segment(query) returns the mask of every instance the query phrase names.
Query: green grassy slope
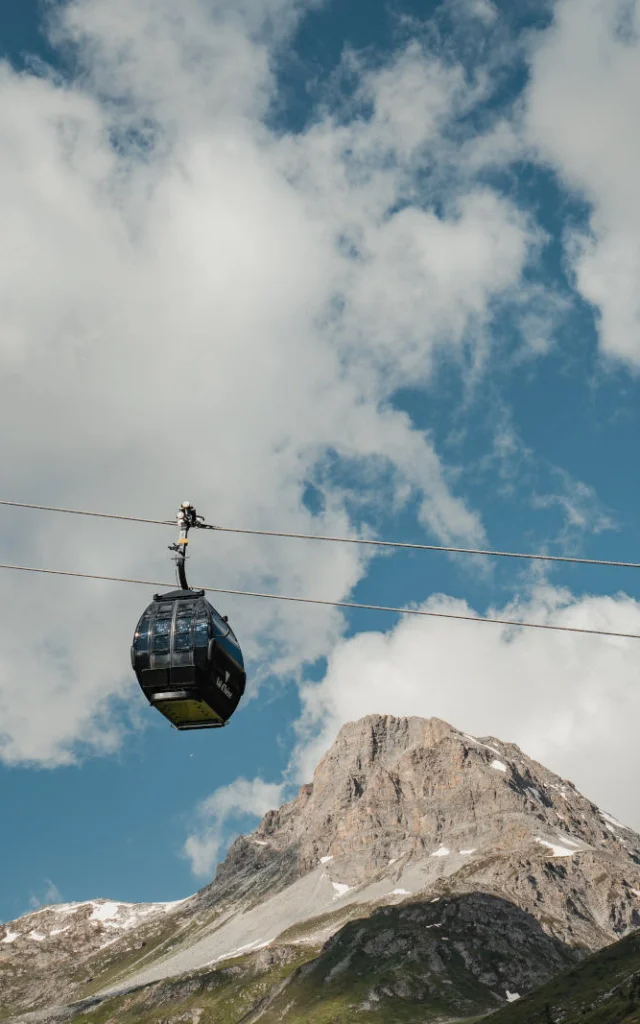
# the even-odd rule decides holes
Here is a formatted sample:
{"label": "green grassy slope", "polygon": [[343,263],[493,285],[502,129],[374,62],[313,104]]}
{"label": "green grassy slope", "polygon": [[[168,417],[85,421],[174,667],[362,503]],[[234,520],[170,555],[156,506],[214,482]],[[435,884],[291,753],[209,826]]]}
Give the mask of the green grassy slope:
{"label": "green grassy slope", "polygon": [[640,932],[636,932],[588,958],[575,968],[558,976],[529,996],[492,1015],[490,1024],[587,1024],[640,1024]]}
{"label": "green grassy slope", "polygon": [[113,997],[82,1010],[73,1016],[73,1024],[168,1024],[175,1021],[203,1024],[234,1024],[241,1021],[248,1021],[273,994],[277,992],[297,970],[316,954],[317,950],[283,946],[268,955],[251,954],[228,961],[220,968],[149,985],[130,993]]}

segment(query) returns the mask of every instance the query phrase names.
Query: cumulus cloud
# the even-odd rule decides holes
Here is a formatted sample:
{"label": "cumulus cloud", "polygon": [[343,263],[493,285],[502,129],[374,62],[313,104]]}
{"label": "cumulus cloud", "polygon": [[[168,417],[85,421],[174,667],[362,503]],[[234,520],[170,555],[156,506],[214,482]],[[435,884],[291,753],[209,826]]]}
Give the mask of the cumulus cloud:
{"label": "cumulus cloud", "polygon": [[[640,756],[636,739],[640,694],[637,682],[638,641],[482,624],[467,624],[407,617],[388,633],[365,632],[341,642],[332,653],[324,680],[303,688],[303,714],[299,724],[300,742],[292,764],[297,779],[308,781],[318,760],[344,723],[369,713],[436,716],[473,735],[491,735],[516,743],[527,753],[571,780],[583,791],[638,829],[640,825],[634,781],[640,770]],[[640,603],[622,593],[615,596],[577,596],[542,584],[526,596],[492,612],[493,616],[558,625],[632,633],[640,633]],[[424,609],[465,615],[478,614],[464,602],[440,595],[428,600]]]}
{"label": "cumulus cloud", "polygon": [[640,199],[637,184],[637,169],[640,159],[640,134],[636,98],[640,89],[640,8],[623,0],[559,0],[555,7],[554,25],[539,36],[531,61],[531,79],[526,98],[526,141],[537,149],[538,155],[556,169],[564,183],[589,205],[588,227],[567,232],[566,254],[579,292],[597,311],[600,344],[603,354],[637,369],[640,365],[640,301],[637,283],[640,270]]}
{"label": "cumulus cloud", "polygon": [[[177,502],[189,497],[213,522],[342,533],[365,528],[369,513],[387,503],[415,500],[423,528],[438,539],[480,540],[482,519],[453,487],[432,439],[392,405],[398,386],[424,387],[440,357],[475,363],[486,345],[492,298],[514,287],[539,241],[525,215],[486,187],[469,187],[437,211],[417,186],[422,160],[437,166],[440,131],[478,98],[460,70],[411,45],[376,69],[362,70],[354,103],[339,111],[319,107],[305,129],[295,134],[269,127],[268,108],[276,97],[278,52],[302,10],[286,0],[255,3],[75,0],[56,6],[51,36],[71,61],[68,74],[16,72],[5,62],[0,67],[0,213],[9,242],[0,271],[0,414],[3,432],[2,473],[6,494],[29,500],[169,518]],[[40,581],[3,575],[0,584],[6,635],[0,659],[0,755],[5,761],[59,764],[86,752],[114,750],[123,736],[118,700],[135,694],[128,663],[129,637],[146,595],[95,583]],[[167,580],[166,533],[6,511],[0,550],[3,560]],[[343,599],[367,572],[367,557],[355,548],[329,550],[219,535],[200,541],[192,581]],[[225,605],[254,665],[259,658],[262,672],[297,672],[331,648],[343,629],[336,612],[229,602]],[[358,485],[357,502],[332,466],[347,468]],[[304,501],[307,486],[315,483],[320,500],[313,515]]]}
{"label": "cumulus cloud", "polygon": [[184,854],[190,860],[193,873],[199,877],[209,877],[227,839],[226,830],[232,820],[247,816],[255,817],[264,815],[268,810],[277,808],[282,803],[283,784],[267,783],[259,778],[250,780],[239,778],[229,785],[221,787],[199,805],[196,812],[197,828],[185,841]]}

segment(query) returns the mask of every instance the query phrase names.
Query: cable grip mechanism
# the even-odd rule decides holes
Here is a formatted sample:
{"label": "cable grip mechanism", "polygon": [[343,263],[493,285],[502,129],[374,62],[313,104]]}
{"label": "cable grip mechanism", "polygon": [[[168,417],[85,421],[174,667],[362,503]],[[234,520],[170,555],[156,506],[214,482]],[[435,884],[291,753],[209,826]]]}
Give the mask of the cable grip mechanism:
{"label": "cable grip mechanism", "polygon": [[201,526],[204,522],[204,517],[197,515],[195,507],[190,502],[186,501],[181,504],[176,517],[179,534],[177,542],[169,546],[169,550],[175,552],[175,561],[179,586],[185,590],[190,589],[186,577],[186,550],[188,543],[188,534],[190,529]]}

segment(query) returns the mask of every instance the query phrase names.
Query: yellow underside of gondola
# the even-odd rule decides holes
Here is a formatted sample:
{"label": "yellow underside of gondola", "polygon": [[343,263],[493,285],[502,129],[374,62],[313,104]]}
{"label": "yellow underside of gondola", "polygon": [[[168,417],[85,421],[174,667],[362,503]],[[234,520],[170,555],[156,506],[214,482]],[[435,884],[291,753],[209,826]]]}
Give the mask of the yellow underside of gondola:
{"label": "yellow underside of gondola", "polygon": [[195,727],[200,724],[204,726],[223,725],[223,721],[205,702],[191,699],[184,700],[160,700],[154,703],[155,707],[178,728],[185,727]]}

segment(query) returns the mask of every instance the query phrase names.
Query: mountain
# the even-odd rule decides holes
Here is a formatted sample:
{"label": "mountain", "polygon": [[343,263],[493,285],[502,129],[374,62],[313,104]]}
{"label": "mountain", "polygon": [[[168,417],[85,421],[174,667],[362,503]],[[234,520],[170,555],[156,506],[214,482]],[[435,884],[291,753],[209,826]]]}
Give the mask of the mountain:
{"label": "mountain", "polygon": [[[133,907],[102,901],[43,910],[6,925],[0,937],[0,1021],[24,1011],[76,1001],[76,1020],[132,1021],[181,1020],[306,1020],[353,1020],[423,1020],[440,1014],[454,1020],[481,1014],[522,997],[594,951],[611,944],[640,926],[640,838],[580,794],[573,785],[527,757],[517,746],[492,738],[473,738],[436,719],[370,716],[345,726],[317,768],[312,783],[302,787],[294,800],[267,814],[252,835],[238,837],[209,885],[182,904]],[[63,1020],[72,1012],[49,1010],[30,1019]]]}

